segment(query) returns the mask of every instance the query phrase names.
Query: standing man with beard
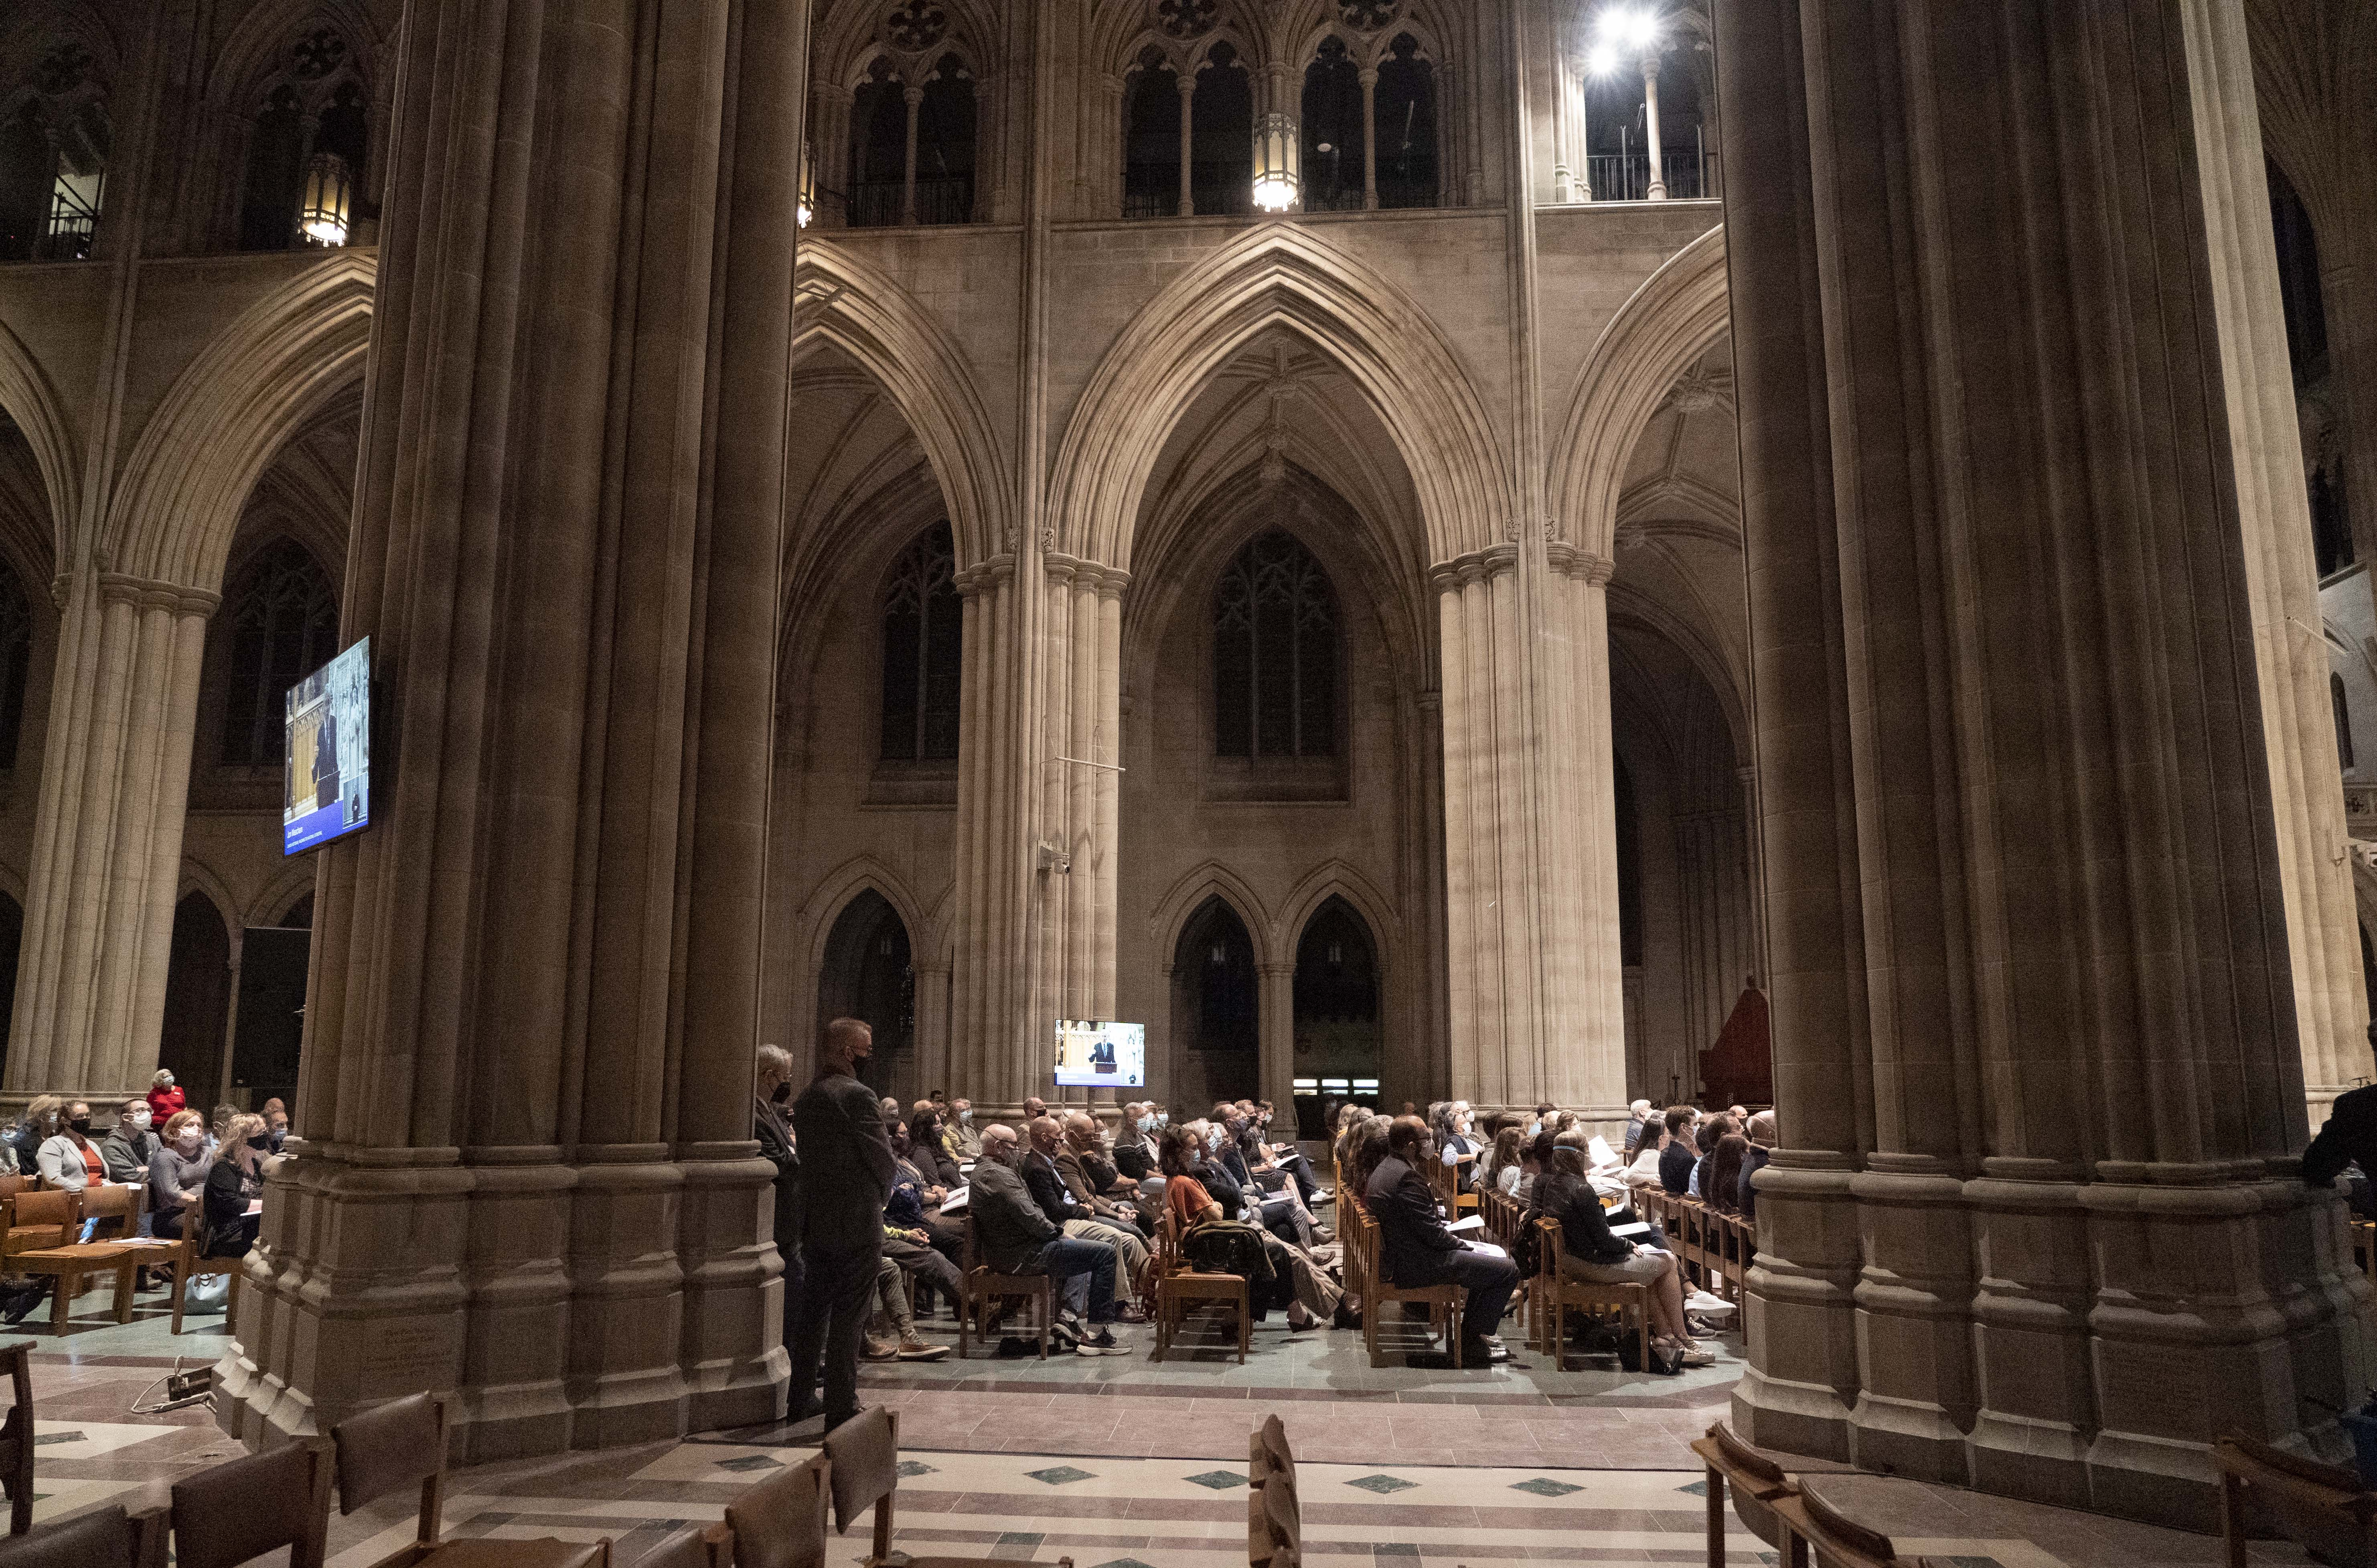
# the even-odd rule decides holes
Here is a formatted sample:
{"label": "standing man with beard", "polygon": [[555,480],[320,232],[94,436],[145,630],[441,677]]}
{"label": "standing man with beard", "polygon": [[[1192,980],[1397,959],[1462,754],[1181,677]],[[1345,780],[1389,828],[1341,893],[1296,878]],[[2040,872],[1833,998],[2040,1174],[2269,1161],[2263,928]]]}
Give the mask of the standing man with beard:
{"label": "standing man with beard", "polygon": [[774,1044],[764,1044],[758,1051],[754,1112],[755,1131],[762,1154],[776,1168],[771,1184],[774,1203],[772,1235],[783,1264],[782,1340],[788,1349],[794,1342],[796,1306],[805,1294],[802,1257],[800,1167],[785,1114],[791,1101],[793,1063],[789,1053]]}
{"label": "standing man with beard", "polygon": [[823,1409],[829,1431],[857,1415],[856,1377],[862,1332],[872,1310],[882,1250],[884,1208],[897,1167],[877,1098],[855,1075],[855,1066],[871,1053],[872,1027],[854,1018],[837,1018],[828,1025],[818,1051],[818,1075],[794,1102],[794,1128],[806,1167],[801,1186],[801,1245],[806,1285],[788,1347],[792,1363],[787,1420],[797,1423],[817,1411],[810,1399],[818,1385],[822,1353]]}

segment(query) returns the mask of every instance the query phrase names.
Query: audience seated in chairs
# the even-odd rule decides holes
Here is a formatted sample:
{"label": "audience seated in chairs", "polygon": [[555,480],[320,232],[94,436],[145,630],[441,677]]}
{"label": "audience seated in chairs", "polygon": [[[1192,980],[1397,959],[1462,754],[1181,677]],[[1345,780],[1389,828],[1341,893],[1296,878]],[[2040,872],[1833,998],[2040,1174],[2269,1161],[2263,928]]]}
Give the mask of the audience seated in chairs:
{"label": "audience seated in chairs", "polygon": [[1094,1242],[1112,1249],[1117,1258],[1115,1286],[1117,1323],[1136,1324],[1149,1321],[1141,1301],[1152,1288],[1152,1253],[1138,1228],[1101,1218],[1077,1202],[1056,1163],[1064,1138],[1057,1119],[1044,1115],[1026,1125],[1027,1144],[1020,1168],[1027,1191],[1045,1218],[1068,1238]]}
{"label": "audience seated in chairs", "polygon": [[1686,1366],[1712,1365],[1715,1357],[1694,1343],[1686,1324],[1681,1273],[1677,1257],[1665,1251],[1639,1246],[1612,1234],[1599,1195],[1589,1180],[1585,1139],[1571,1132],[1554,1146],[1550,1170],[1538,1180],[1529,1218],[1542,1216],[1559,1221],[1563,1249],[1559,1265],[1568,1277],[1590,1284],[1633,1284],[1646,1287],[1658,1346],[1663,1349],[1682,1351]]}
{"label": "audience seated in chairs", "polygon": [[1434,1191],[1415,1167],[1435,1157],[1427,1125],[1415,1118],[1398,1118],[1388,1130],[1388,1155],[1368,1179],[1365,1206],[1379,1229],[1380,1275],[1386,1283],[1404,1288],[1452,1283],[1464,1288],[1463,1338],[1458,1356],[1463,1365],[1484,1365],[1508,1357],[1495,1335],[1519,1281],[1519,1270],[1509,1257],[1471,1251],[1449,1232],[1439,1216]]}
{"label": "audience seated in chairs", "polygon": [[1117,1259],[1115,1248],[1105,1243],[1065,1235],[1034,1201],[1021,1174],[1021,1141],[1013,1129],[996,1123],[983,1134],[983,1154],[972,1174],[968,1209],[984,1262],[996,1273],[1011,1276],[1045,1275],[1061,1297],[1079,1303],[1070,1309],[1087,1321],[1085,1329],[1071,1331],[1077,1351],[1093,1356],[1129,1353],[1114,1337],[1109,1325],[1116,1320],[1115,1285]]}
{"label": "audience seated in chairs", "polygon": [[203,1195],[212,1158],[206,1147],[204,1119],[199,1112],[185,1110],[171,1113],[156,1150],[150,1157],[148,1182],[150,1235],[166,1240],[180,1239],[185,1233],[185,1223],[199,1220],[203,1212]]}
{"label": "audience seated in chairs", "polygon": [[1167,1129],[1159,1159],[1165,1177],[1165,1206],[1179,1231],[1182,1253],[1197,1267],[1207,1272],[1244,1274],[1248,1280],[1251,1303],[1258,1320],[1272,1308],[1284,1306],[1290,1328],[1300,1330],[1319,1325],[1358,1326],[1357,1303],[1349,1304],[1344,1289],[1317,1259],[1259,1227],[1233,1219],[1198,1174],[1197,1135],[1193,1125]]}
{"label": "audience seated in chairs", "polygon": [[262,1163],[269,1143],[263,1118],[253,1113],[234,1113],[225,1124],[222,1146],[208,1173],[203,1196],[202,1251],[209,1256],[222,1258],[245,1256],[257,1239],[260,1216],[250,1212],[250,1205],[263,1195]]}
{"label": "audience seated in chairs", "polygon": [[41,1143],[36,1157],[38,1170],[45,1187],[71,1191],[108,1180],[104,1158],[98,1144],[89,1137],[92,1125],[89,1104],[77,1100],[66,1107],[56,1132]]}

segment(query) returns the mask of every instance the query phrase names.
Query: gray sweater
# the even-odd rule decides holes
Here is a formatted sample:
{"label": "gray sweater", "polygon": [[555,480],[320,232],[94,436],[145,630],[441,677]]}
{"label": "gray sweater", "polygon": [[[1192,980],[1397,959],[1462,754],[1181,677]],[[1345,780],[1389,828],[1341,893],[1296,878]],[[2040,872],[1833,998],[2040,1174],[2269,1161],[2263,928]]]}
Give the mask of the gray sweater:
{"label": "gray sweater", "polygon": [[177,1199],[180,1194],[191,1194],[190,1212],[197,1212],[212,1158],[202,1144],[196,1157],[185,1158],[174,1148],[161,1145],[150,1158],[149,1176],[149,1206],[152,1213],[170,1214],[184,1210]]}

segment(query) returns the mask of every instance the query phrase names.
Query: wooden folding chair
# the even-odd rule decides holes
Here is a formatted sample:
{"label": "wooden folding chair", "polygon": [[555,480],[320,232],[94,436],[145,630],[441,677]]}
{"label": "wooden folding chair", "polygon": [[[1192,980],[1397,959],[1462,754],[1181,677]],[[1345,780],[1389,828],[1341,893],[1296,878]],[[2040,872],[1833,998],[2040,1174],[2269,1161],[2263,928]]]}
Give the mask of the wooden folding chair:
{"label": "wooden folding chair", "polygon": [[0,1486],[11,1503],[10,1535],[23,1535],[32,1528],[35,1431],[30,1364],[33,1340],[19,1338],[0,1344],[0,1359],[5,1359],[15,1403],[0,1424]]}
{"label": "wooden folding chair", "polygon": [[323,1568],[329,1503],[331,1444],[317,1439],[306,1439],[221,1464],[172,1484],[172,1521],[176,1568],[233,1568],[287,1547],[289,1568]]}
{"label": "wooden folding chair", "polygon": [[[834,1533],[846,1536],[852,1523],[869,1509],[873,1510],[872,1550],[862,1561],[862,1568],[883,1568],[897,1562],[914,1568],[1011,1568],[1016,1559],[933,1556],[911,1558],[892,1551],[899,1466],[897,1415],[882,1407],[873,1407],[825,1434],[822,1446],[823,1478],[831,1501]],[[735,1568],[746,1568],[738,1545]],[[1060,1559],[1060,1568],[1070,1568],[1072,1558]]]}
{"label": "wooden folding chair", "polygon": [[634,1568],[733,1568],[733,1534],[723,1523],[706,1526],[687,1524],[637,1561]]}
{"label": "wooden folding chair", "polygon": [[130,1510],[113,1503],[56,1520],[0,1540],[0,1568],[165,1568],[170,1526],[170,1508],[156,1502]]}
{"label": "wooden folding chair", "polygon": [[1299,1568],[1301,1554],[1300,1503],[1294,1460],[1280,1419],[1273,1413],[1250,1436],[1249,1456],[1248,1533],[1250,1568]]}
{"label": "wooden folding chair", "polygon": [[[1730,1485],[1735,1511],[1750,1530],[1769,1545],[1783,1550],[1790,1537],[1774,1504],[1780,1499],[1798,1496],[1798,1489],[1778,1467],[1745,1443],[1726,1422],[1718,1421],[1690,1445],[1705,1465],[1706,1544],[1709,1568],[1726,1568],[1725,1517],[1726,1492]],[[1790,1554],[1794,1568],[1805,1565],[1804,1548]]]}
{"label": "wooden folding chair", "polygon": [[1365,1213],[1360,1220],[1362,1265],[1360,1278],[1366,1349],[1373,1368],[1384,1364],[1377,1344],[1382,1307],[1385,1303],[1422,1302],[1429,1306],[1431,1333],[1440,1322],[1455,1369],[1461,1368],[1461,1318],[1466,1301],[1466,1289],[1451,1282],[1422,1287],[1399,1287],[1387,1282],[1383,1277],[1377,1221]]}
{"label": "wooden folding chair", "polygon": [[[374,1568],[475,1568],[488,1548],[475,1539],[441,1544],[443,1495],[448,1442],[447,1407],[443,1396],[422,1392],[380,1405],[333,1427],[340,1512],[343,1516],[400,1488],[420,1488],[416,1539],[378,1562]],[[608,1568],[612,1553],[609,1538],[592,1543],[506,1538],[500,1544],[506,1568]]]}
{"label": "wooden folding chair", "polygon": [[1216,1301],[1236,1306],[1238,1363],[1244,1364],[1251,1342],[1250,1296],[1248,1279],[1243,1275],[1199,1272],[1187,1264],[1180,1252],[1178,1229],[1168,1206],[1159,1224],[1159,1269],[1156,1287],[1156,1336],[1151,1360],[1161,1360],[1171,1344],[1182,1317],[1191,1302]]}
{"label": "wooden folding chair", "polygon": [[1547,1216],[1538,1218],[1539,1268],[1530,1284],[1535,1301],[1535,1336],[1530,1345],[1552,1353],[1558,1370],[1566,1372],[1567,1344],[1565,1312],[1571,1307],[1594,1311],[1616,1311],[1639,1337],[1641,1368],[1649,1366],[1651,1339],[1649,1288],[1638,1283],[1592,1283],[1571,1277],[1560,1269],[1565,1246],[1560,1221]]}
{"label": "wooden folding chair", "polygon": [[1051,1279],[1046,1274],[1014,1276],[998,1274],[977,1261],[975,1230],[969,1212],[966,1229],[964,1265],[961,1277],[962,1298],[959,1304],[960,1360],[967,1358],[972,1336],[986,1333],[984,1327],[991,1303],[1004,1300],[1027,1300],[1033,1303],[1036,1317],[1040,1360],[1047,1359],[1055,1303]]}
{"label": "wooden folding chair", "polygon": [[79,1243],[82,1194],[64,1190],[25,1191],[0,1199],[0,1271],[45,1276],[52,1279],[51,1333],[64,1335],[71,1314],[71,1304],[93,1274],[113,1274],[116,1281],[115,1321],[130,1322],[135,1253],[117,1242]]}
{"label": "wooden folding chair", "polygon": [[744,1492],[724,1509],[734,1568],[820,1568],[827,1561],[828,1456],[821,1451],[802,1463],[784,1469]]}
{"label": "wooden folding chair", "polygon": [[2377,1564],[2377,1493],[2364,1488],[2357,1472],[2325,1465],[2237,1434],[2217,1440],[2215,1454],[2221,1474],[2221,1521],[2228,1568],[2246,1568],[2246,1509],[2257,1503],[2277,1529],[2327,1564]]}
{"label": "wooden folding chair", "polygon": [[90,1186],[81,1190],[81,1216],[87,1225],[92,1221],[100,1222],[92,1233],[93,1240],[120,1242],[135,1241],[139,1213],[146,1200],[146,1188],[113,1182]]}

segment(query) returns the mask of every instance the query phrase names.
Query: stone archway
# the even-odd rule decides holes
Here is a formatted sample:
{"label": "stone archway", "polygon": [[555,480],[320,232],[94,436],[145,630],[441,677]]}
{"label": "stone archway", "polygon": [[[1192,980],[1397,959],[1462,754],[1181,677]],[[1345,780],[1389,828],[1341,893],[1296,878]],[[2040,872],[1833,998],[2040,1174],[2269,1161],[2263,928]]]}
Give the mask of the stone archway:
{"label": "stone archway", "polygon": [[898,910],[879,893],[867,886],[852,898],[833,922],[825,938],[817,990],[816,1020],[819,1039],[826,1024],[836,1017],[855,1017],[873,1026],[874,1050],[857,1075],[879,1095],[891,1094],[905,1102],[915,1096],[916,980],[911,935]]}
{"label": "stone archway", "polygon": [[1238,911],[1218,894],[1208,897],[1185,923],[1175,944],[1172,967],[1172,1020],[1176,1121],[1185,1121],[1218,1099],[1254,1097],[1260,1093],[1260,979],[1253,936]]}

